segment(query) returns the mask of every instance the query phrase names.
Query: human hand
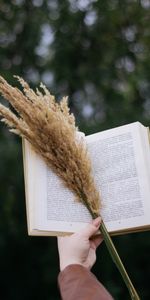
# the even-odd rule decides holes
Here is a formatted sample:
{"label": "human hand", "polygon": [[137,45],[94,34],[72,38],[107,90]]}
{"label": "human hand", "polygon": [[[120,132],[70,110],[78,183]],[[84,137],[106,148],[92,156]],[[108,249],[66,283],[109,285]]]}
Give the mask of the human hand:
{"label": "human hand", "polygon": [[91,269],[94,264],[96,260],[96,250],[102,241],[103,240],[101,236],[99,235],[94,236],[97,232],[99,228],[101,220],[100,217],[98,217],[89,224],[84,228],[80,231],[75,233],[70,236],[60,237],[58,237],[58,247],[60,263],[60,269],[61,271],[66,267],[71,264],[79,264],[89,269]]}

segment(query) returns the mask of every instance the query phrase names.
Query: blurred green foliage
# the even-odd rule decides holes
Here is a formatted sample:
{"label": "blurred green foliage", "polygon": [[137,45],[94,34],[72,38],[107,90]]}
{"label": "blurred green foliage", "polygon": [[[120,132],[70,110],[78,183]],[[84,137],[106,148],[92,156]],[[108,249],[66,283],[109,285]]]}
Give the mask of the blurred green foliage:
{"label": "blurred green foliage", "polygon": [[[59,99],[65,95],[69,95],[70,106],[75,115],[80,129],[87,133],[91,133],[138,120],[149,127],[150,111],[150,28],[149,22],[150,18],[150,0],[98,0],[32,0],[28,1],[22,0],[0,0],[0,73],[12,84],[16,84],[13,78],[13,74],[19,75],[26,79],[33,88],[42,81]],[[0,128],[0,239],[1,299],[41,299],[45,300],[60,299],[57,287],[57,275],[59,271],[56,238],[27,237],[21,145],[21,141],[10,133],[1,123]],[[150,236],[149,232],[114,237],[114,239],[120,254],[135,285],[142,299],[150,299],[149,279],[150,275]],[[99,250],[97,262],[94,268],[95,274],[111,292],[115,299],[129,299],[128,293],[106,250],[104,244]]]}

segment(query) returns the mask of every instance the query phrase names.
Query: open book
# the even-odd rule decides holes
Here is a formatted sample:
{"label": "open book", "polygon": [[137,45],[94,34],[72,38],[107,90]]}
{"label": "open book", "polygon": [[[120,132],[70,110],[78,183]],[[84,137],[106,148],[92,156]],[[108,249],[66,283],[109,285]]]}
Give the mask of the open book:
{"label": "open book", "polygon": [[[92,162],[92,167],[96,185],[100,192],[102,200],[102,205],[101,214],[109,232],[113,234],[119,234],[150,229],[150,156],[149,129],[138,122],[129,124],[94,134],[85,137]],[[62,181],[47,167],[45,163],[33,150],[30,144],[24,139],[23,144],[24,176],[25,180],[26,203],[27,213],[28,235],[57,235],[74,232],[85,226],[85,224],[91,221],[91,217],[86,207],[82,204],[75,201],[75,196],[70,190],[63,186]]]}

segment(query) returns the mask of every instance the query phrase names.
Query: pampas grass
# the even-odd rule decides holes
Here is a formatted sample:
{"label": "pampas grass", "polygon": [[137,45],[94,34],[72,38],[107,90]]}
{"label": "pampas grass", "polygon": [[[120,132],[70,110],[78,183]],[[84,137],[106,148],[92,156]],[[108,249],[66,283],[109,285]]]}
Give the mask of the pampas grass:
{"label": "pampas grass", "polygon": [[[15,76],[21,85],[23,90],[21,92],[17,87],[13,87],[2,77],[0,77],[0,92],[5,99],[10,103],[16,113],[14,113],[4,105],[0,104],[0,113],[1,121],[6,123],[10,130],[12,132],[28,140],[32,145],[34,150],[43,158],[46,163],[62,180],[65,186],[71,190],[75,194],[77,201],[81,202],[87,207],[93,218],[99,217],[101,203],[100,202],[100,196],[97,190],[93,179],[91,163],[87,150],[85,142],[83,139],[78,140],[78,130],[75,124],[75,120],[74,115],[70,114],[67,102],[67,98],[65,96],[58,104],[55,100],[55,97],[51,95],[47,88],[42,83],[40,86],[40,90],[33,91],[29,86],[22,78]],[[102,220],[100,227],[100,230],[103,236],[110,254],[112,258],[119,270],[130,292],[131,299],[136,300],[140,299],[135,290],[122,263],[113,243]]]}
{"label": "pampas grass", "polygon": [[11,86],[0,76],[0,91],[4,98],[8,100],[18,114],[16,115],[11,110],[0,104],[0,114],[3,118],[2,119],[11,129],[9,130],[25,138],[31,143],[35,151],[42,156],[47,164],[63,181],[66,186],[73,191],[79,201],[82,201],[89,206],[95,214],[99,214],[99,195],[95,187],[92,175],[91,163],[87,151],[84,140],[78,141],[77,136],[77,129],[75,125],[75,120],[73,115],[69,113],[69,109],[67,103],[67,99],[65,96],[60,103],[56,103],[54,96],[52,96],[43,84],[40,85],[42,92],[37,89],[35,93],[22,78],[16,76],[23,88],[23,93],[19,89]]}

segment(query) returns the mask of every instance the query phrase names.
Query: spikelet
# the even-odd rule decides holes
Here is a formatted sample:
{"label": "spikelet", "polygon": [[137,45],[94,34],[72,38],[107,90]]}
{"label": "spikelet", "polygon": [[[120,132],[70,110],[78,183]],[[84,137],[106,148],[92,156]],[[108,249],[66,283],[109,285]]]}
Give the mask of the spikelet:
{"label": "spikelet", "polygon": [[79,201],[83,202],[94,215],[98,215],[100,207],[100,199],[99,194],[95,186],[92,174],[92,169],[85,142],[81,139],[80,141],[77,140],[78,130],[75,124],[75,117],[70,113],[66,96],[58,104],[55,99],[55,98],[41,82],[40,87],[40,91],[37,87],[36,92],[19,76],[15,76],[23,88],[23,92],[17,88],[10,85],[8,83],[3,77],[0,77],[0,92],[4,98],[8,100],[8,101],[17,113],[16,115],[8,108],[1,104],[0,105],[0,113],[1,121],[5,122],[12,132],[27,139],[32,145],[35,151],[42,156],[46,163],[63,181],[64,185],[73,191]]}

